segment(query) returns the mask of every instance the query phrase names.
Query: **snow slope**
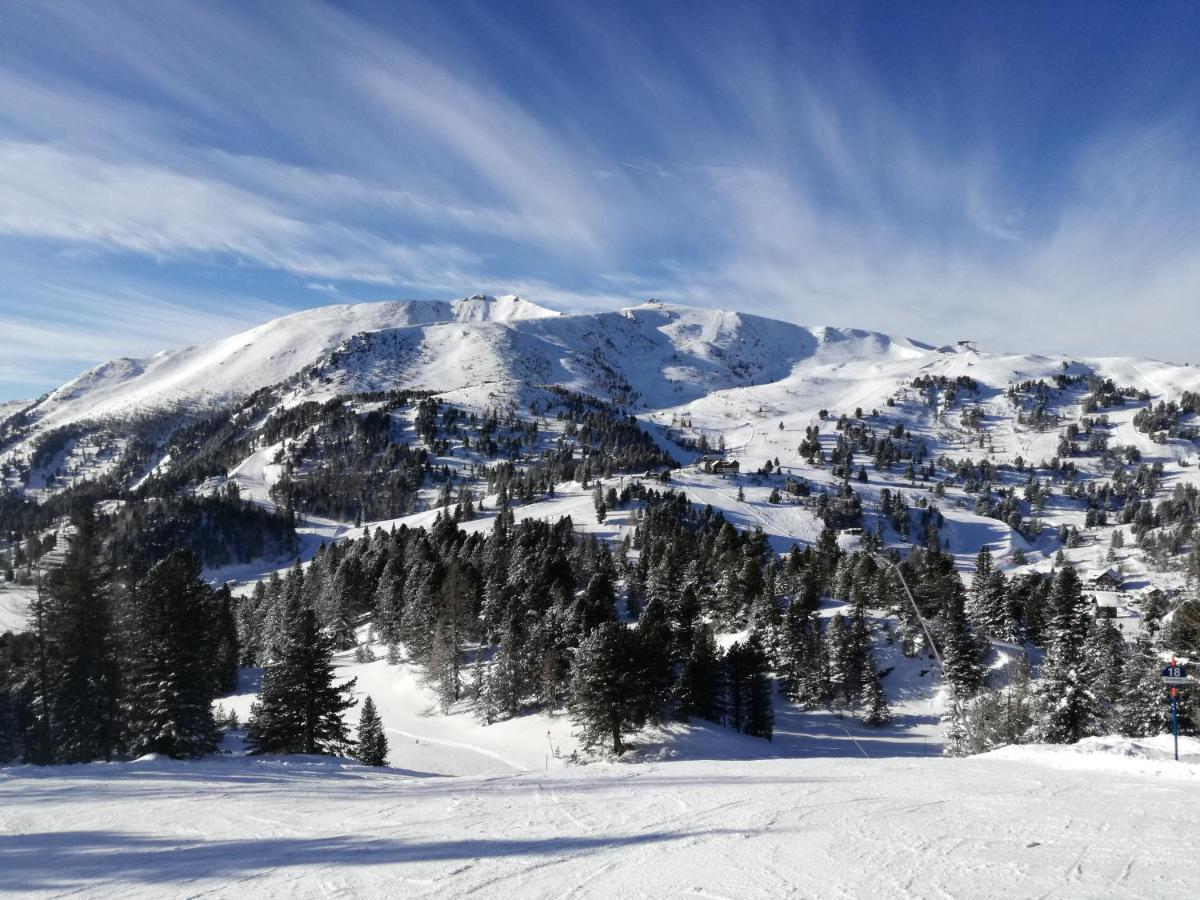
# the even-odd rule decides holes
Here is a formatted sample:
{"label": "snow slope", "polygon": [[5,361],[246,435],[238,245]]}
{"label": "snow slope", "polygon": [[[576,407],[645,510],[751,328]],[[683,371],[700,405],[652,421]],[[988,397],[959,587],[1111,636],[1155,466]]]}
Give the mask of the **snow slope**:
{"label": "snow slope", "polygon": [[576,766],[554,771],[443,778],[314,758],[218,758],[193,763],[151,759],[110,765],[0,768],[0,891],[9,896],[172,897],[219,896],[292,897],[721,897],[725,898],[834,897],[1188,897],[1200,876],[1200,860],[1186,849],[1188,837],[1200,824],[1198,766],[1184,763],[1150,774],[1117,758],[1105,773],[1056,764],[1062,753],[1030,750],[1031,759],[781,759],[756,762],[704,759]]}
{"label": "snow slope", "polygon": [[23,586],[0,581],[0,634],[10,631],[18,632],[26,630],[30,604],[35,598],[35,589],[30,586]]}

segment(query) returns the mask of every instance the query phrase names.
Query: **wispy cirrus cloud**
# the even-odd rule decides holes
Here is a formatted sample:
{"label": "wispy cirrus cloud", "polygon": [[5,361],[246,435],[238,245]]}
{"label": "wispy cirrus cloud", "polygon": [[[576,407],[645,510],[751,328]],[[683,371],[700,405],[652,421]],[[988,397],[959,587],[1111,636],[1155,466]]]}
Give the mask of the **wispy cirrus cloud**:
{"label": "wispy cirrus cloud", "polygon": [[[1194,357],[1194,346],[1176,324],[1200,299],[1199,149],[1200,86],[1169,13],[1151,11],[1139,46],[1125,21],[1121,58],[1137,70],[1113,74],[1051,32],[970,27],[971,11],[923,19],[921,10],[698,4],[686,15],[612,5],[523,7],[421,5],[352,14],[328,4],[139,4],[111,3],[14,6],[0,35],[0,248],[21,261],[0,304],[13,372],[52,380],[50,360],[77,346],[80,362],[246,324],[248,313],[344,299],[517,290],[568,308],[608,308],[646,295],[746,309],[800,321],[876,327],[940,342],[967,334],[995,347]],[[145,319],[89,342],[105,317],[43,317],[27,301],[55,292],[77,313],[119,297],[117,322]],[[264,309],[229,301],[262,292]]]}

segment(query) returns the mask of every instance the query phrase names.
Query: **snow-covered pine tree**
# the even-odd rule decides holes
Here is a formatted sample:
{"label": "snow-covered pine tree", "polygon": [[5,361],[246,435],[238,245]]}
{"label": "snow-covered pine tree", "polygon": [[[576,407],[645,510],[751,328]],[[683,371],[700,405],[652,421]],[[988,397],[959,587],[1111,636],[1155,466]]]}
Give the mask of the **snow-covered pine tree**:
{"label": "snow-covered pine tree", "polygon": [[1121,734],[1131,737],[1147,737],[1169,732],[1172,728],[1169,694],[1162,684],[1161,671],[1164,663],[1147,637],[1143,636],[1138,639],[1126,663],[1123,689],[1118,708],[1118,726]]}
{"label": "snow-covered pine tree", "polygon": [[318,628],[315,612],[306,609],[299,612],[286,629],[278,658],[267,667],[258,700],[253,704],[247,728],[247,741],[253,753],[287,753],[334,754],[343,752],[349,744],[348,731],[341,714],[355,704],[349,694],[357,679],[335,685],[331,656],[334,650],[333,639]]}
{"label": "snow-covered pine tree", "polygon": [[605,571],[598,571],[589,581],[583,593],[575,600],[572,621],[572,626],[580,636],[585,635],[605,621],[614,621],[616,617],[616,595],[611,576]]}
{"label": "snow-covered pine tree", "polygon": [[788,694],[793,700],[806,709],[816,709],[829,705],[832,695],[826,646],[820,628],[819,622],[807,609],[800,609],[792,616],[788,668]]}
{"label": "snow-covered pine tree", "polygon": [[432,636],[436,618],[436,598],[440,585],[441,574],[432,563],[422,567],[422,571],[412,570],[406,582],[407,596],[401,619],[401,638],[411,659],[422,664],[428,661],[432,648]]}
{"label": "snow-covered pine tree", "polygon": [[435,628],[428,668],[438,694],[442,712],[448,712],[461,695],[461,656],[457,630],[453,623],[443,619]]}
{"label": "snow-covered pine tree", "polygon": [[769,572],[763,583],[763,587],[753,601],[750,610],[750,628],[756,634],[767,657],[769,666],[776,670],[782,669],[784,665],[785,650],[784,627],[783,618],[776,595],[774,572]]}
{"label": "snow-covered pine tree", "polygon": [[399,642],[402,615],[404,604],[404,576],[402,562],[398,555],[393,555],[386,564],[382,572],[373,596],[374,616],[373,620],[379,639],[384,643],[390,645]]}
{"label": "snow-covered pine tree", "polygon": [[189,550],[177,550],[155,565],[131,591],[121,641],[124,660],[122,706],[125,713],[125,741],[131,754],[161,753],[176,758],[197,757],[215,750],[217,734],[211,707],[220,678],[228,679],[228,673],[214,674],[214,645],[219,645],[220,607],[202,578],[200,561]]}
{"label": "snow-covered pine tree", "polygon": [[1050,641],[1038,686],[1039,718],[1037,729],[1039,740],[1050,743],[1073,743],[1096,732],[1101,720],[1101,706],[1094,690],[1084,653],[1091,618],[1089,604],[1075,569],[1069,565],[1062,568],[1056,576],[1051,598],[1052,612]]}
{"label": "snow-covered pine tree", "polygon": [[1010,608],[1008,579],[1001,570],[993,570],[982,587],[982,594],[978,602],[978,613],[980,617],[977,621],[987,635],[1005,642],[1014,642],[1018,640],[1017,627]]}
{"label": "snow-covered pine tree", "polygon": [[486,724],[516,716],[520,709],[521,695],[519,660],[520,650],[518,628],[514,620],[510,618],[500,629],[499,642],[488,669],[482,697],[482,707],[476,713]]}
{"label": "snow-covered pine tree", "polygon": [[357,740],[355,746],[355,756],[362,764],[370,766],[383,766],[387,765],[388,745],[382,722],[372,698],[368,695],[363,701],[357,733]]}
{"label": "snow-covered pine tree", "polygon": [[1099,706],[1097,730],[1102,733],[1109,733],[1116,730],[1119,717],[1118,709],[1123,690],[1123,679],[1125,664],[1126,646],[1122,635],[1109,617],[1092,621],[1083,650],[1086,670]]}
{"label": "snow-covered pine tree", "polygon": [[328,616],[324,623],[330,632],[335,650],[345,650],[354,647],[356,642],[354,628],[358,610],[364,599],[361,595],[363,578],[360,563],[356,557],[348,555],[342,561],[334,578]]}
{"label": "snow-covered pine tree", "polygon": [[968,614],[972,622],[983,629],[987,627],[985,604],[985,600],[988,582],[994,571],[994,559],[989,547],[984,544],[978,552],[975,562],[969,594]]}
{"label": "snow-covered pine tree", "polygon": [[971,631],[966,615],[962,587],[957,575],[952,572],[942,579],[939,587],[941,595],[942,608],[938,623],[941,643],[943,674],[953,693],[960,700],[968,698],[978,690],[983,678],[982,651],[980,644]]}
{"label": "snow-covered pine tree", "polygon": [[850,705],[852,699],[848,694],[848,688],[851,678],[850,669],[853,663],[849,643],[849,632],[844,618],[839,611],[827,621],[824,634],[824,656],[827,666],[827,678],[829,701],[834,708],[840,709]]}

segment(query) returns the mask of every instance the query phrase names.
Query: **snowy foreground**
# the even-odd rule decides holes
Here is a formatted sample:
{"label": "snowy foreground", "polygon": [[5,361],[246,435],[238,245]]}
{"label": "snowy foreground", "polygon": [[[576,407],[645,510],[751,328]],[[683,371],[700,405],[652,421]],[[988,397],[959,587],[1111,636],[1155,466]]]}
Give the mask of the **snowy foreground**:
{"label": "snowy foreground", "polygon": [[1183,764],[1165,758],[1170,743],[1094,739],[1076,748],[1017,748],[967,760],[928,758],[859,759],[663,760],[568,767],[550,772],[432,778],[327,759],[223,757],[196,763],[156,760],[62,768],[0,768],[0,893],[17,895],[306,897],[310,896],[723,897],[1194,896],[1200,865],[1189,845],[1200,821],[1200,742],[1186,742]]}

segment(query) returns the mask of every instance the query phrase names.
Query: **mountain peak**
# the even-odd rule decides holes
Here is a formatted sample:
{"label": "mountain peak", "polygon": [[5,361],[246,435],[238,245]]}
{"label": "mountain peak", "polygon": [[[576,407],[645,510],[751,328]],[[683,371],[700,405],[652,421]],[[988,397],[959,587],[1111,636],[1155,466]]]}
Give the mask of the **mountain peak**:
{"label": "mountain peak", "polygon": [[478,294],[451,301],[454,321],[483,321],[500,322],[561,316],[560,312],[543,307],[514,294],[496,296]]}

